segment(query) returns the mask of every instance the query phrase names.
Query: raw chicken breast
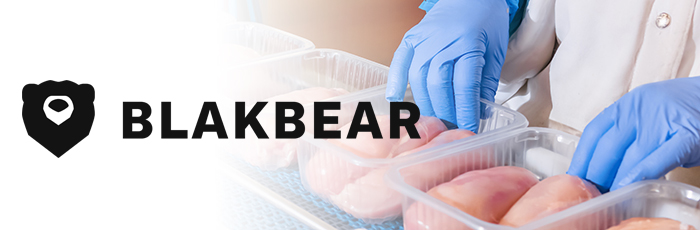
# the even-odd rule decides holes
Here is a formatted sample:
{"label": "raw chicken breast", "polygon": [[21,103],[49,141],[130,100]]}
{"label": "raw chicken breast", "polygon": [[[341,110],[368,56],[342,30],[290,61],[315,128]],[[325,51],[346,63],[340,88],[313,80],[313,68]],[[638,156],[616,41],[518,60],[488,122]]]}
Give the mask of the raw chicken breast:
{"label": "raw chicken breast", "polygon": [[[388,186],[384,180],[384,176],[389,167],[376,169],[371,171],[364,176],[349,184],[345,185],[344,189],[337,195],[331,195],[330,198],[340,208],[358,218],[367,219],[382,219],[395,217],[400,215],[402,211],[401,204],[403,196],[399,193]],[[435,181],[444,182],[442,175],[453,171],[464,172],[467,167],[463,164],[452,164],[450,165],[432,165],[433,167],[427,167],[415,168],[409,173],[421,176],[406,182],[416,187]],[[441,133],[427,144],[413,150],[402,153],[397,157],[409,155],[430,148],[457,140],[475,135],[473,132],[466,130],[450,130]]]}
{"label": "raw chicken breast", "polygon": [[501,225],[519,227],[533,221],[563,210],[601,195],[594,185],[575,176],[564,174],[544,179],[536,185],[529,189],[506,214],[500,222]]}
{"label": "raw chicken breast", "polygon": [[[377,116],[377,121],[383,138],[379,139],[374,139],[371,132],[359,132],[356,139],[332,139],[328,142],[353,152],[356,155],[365,158],[392,158],[403,152],[411,150],[426,144],[440,133],[447,130],[444,124],[440,119],[433,117],[421,116],[415,125],[421,139],[411,139],[407,133],[404,127],[400,128],[400,139],[390,139],[390,120],[388,115]],[[351,125],[350,123],[340,128],[342,135],[347,135]],[[404,119],[408,117],[408,114],[401,114],[401,118]],[[361,123],[366,124],[366,116]]]}
{"label": "raw chicken breast", "polygon": [[338,194],[347,184],[352,182],[365,175],[372,170],[372,168],[360,166],[354,164],[348,160],[327,152],[320,152],[313,155],[305,167],[306,179],[306,183],[311,190],[318,194],[326,197],[330,195]]}
{"label": "raw chicken breast", "polygon": [[[246,140],[247,146],[242,154],[246,162],[266,170],[274,170],[279,168],[288,167],[292,162],[296,162],[296,153],[298,144],[296,139],[273,139],[276,131],[274,114],[275,108],[274,103],[278,101],[291,101],[306,104],[342,95],[349,93],[343,89],[334,89],[317,87],[301,90],[295,91],[267,99],[268,104],[259,116],[259,120],[270,139],[252,139]],[[305,125],[306,131],[309,132],[313,130],[313,118],[312,113],[305,113],[301,120]],[[354,113],[354,109],[350,108],[342,108],[339,112],[351,114]],[[344,119],[339,118],[339,122],[348,122],[352,115],[342,116]],[[254,134],[250,128],[245,135],[254,137]],[[338,125],[328,127],[329,129],[338,127]]]}
{"label": "raw chicken breast", "polygon": [[[385,158],[390,156],[392,152],[407,151],[417,148],[427,143],[441,132],[446,130],[445,126],[438,118],[422,116],[416,124],[416,127],[421,137],[420,139],[409,139],[405,128],[401,128],[401,138],[397,139],[389,139],[389,116],[378,116],[377,118],[383,137],[382,139],[373,139],[370,132],[362,132],[358,133],[357,139],[332,139],[327,142],[348,150],[358,156],[365,158]],[[367,174],[372,168],[357,165],[344,158],[342,158],[336,153],[329,149],[320,149],[317,153],[313,155],[306,166],[307,182],[309,187],[318,194],[324,196],[339,194],[344,187],[348,184]],[[340,129],[342,134],[346,136],[349,124]]]}
{"label": "raw chicken breast", "polygon": [[618,225],[607,229],[610,230],[693,230],[697,229],[692,226],[682,223],[678,221],[666,218],[644,218],[636,217],[638,218],[633,218],[623,221]]}
{"label": "raw chicken breast", "polygon": [[[268,112],[264,115],[268,116],[265,122],[261,119],[261,124],[272,138],[276,130],[274,116],[275,108],[276,110],[275,102],[296,102],[305,105],[350,93],[346,90],[341,88],[334,88],[314,87],[312,88],[298,90],[266,99],[269,108],[264,109]],[[344,103],[339,110],[330,110],[325,112],[325,116],[338,116],[338,124],[327,124],[323,127],[327,130],[335,130],[347,124],[352,120],[356,107],[357,103]],[[313,133],[314,127],[313,111],[306,111],[300,120],[304,123],[306,133]],[[292,115],[291,111],[287,111],[286,115],[291,116]]]}
{"label": "raw chicken breast", "polygon": [[[498,223],[516,201],[538,182],[536,175],[523,168],[511,166],[502,166],[483,170],[471,171],[461,175],[451,181],[430,189],[427,193],[432,196],[478,219],[492,223]],[[464,224],[422,203],[414,203],[407,210],[404,217],[404,226],[406,230],[419,229],[471,229]]]}

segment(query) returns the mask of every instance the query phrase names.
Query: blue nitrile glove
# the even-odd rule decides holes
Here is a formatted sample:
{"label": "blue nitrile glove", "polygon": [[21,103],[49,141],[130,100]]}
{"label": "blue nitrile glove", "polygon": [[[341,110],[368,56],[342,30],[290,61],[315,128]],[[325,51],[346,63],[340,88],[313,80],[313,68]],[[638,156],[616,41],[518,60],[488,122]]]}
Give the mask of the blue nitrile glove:
{"label": "blue nitrile glove", "polygon": [[691,77],[664,81],[640,86],[625,95],[598,115],[585,129],[567,173],[588,179],[604,189],[610,188],[614,190],[639,180],[659,178],[678,166],[689,167],[700,166],[700,77]]}
{"label": "blue nitrile glove", "polygon": [[499,80],[501,68],[505,58],[509,36],[509,7],[504,0],[440,0],[428,12],[421,22],[407,32],[395,53],[391,65],[386,94],[387,101],[402,101],[409,80],[415,101],[422,115],[435,116],[458,125],[459,128],[467,129],[477,133],[481,109],[479,99],[484,98],[493,102]]}

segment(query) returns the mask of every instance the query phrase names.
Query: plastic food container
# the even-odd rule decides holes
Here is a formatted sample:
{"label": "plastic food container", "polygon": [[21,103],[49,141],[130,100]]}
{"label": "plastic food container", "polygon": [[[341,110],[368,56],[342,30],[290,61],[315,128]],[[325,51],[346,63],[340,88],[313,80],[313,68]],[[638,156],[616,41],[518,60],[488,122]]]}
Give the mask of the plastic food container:
{"label": "plastic food container", "polygon": [[693,225],[696,229],[700,229],[700,188],[677,182],[660,180],[638,182],[596,198],[529,224],[521,227],[525,229],[562,229],[591,230],[605,229],[617,225],[624,220],[635,217],[668,218],[676,220],[686,224]]}
{"label": "plastic food container", "polygon": [[[386,185],[384,181],[384,172],[394,165],[424,155],[434,155],[442,147],[439,146],[405,156],[394,158],[363,158],[344,148],[338,146],[325,139],[314,139],[312,134],[307,132],[299,141],[299,167],[303,185],[306,189],[339,208],[368,223],[379,223],[395,219],[401,215],[401,200],[402,195]],[[440,146],[454,146],[490,133],[497,137],[502,133],[504,134],[527,126],[527,121],[523,115],[499,105],[486,101],[481,101],[485,108],[479,131],[477,135],[452,142]],[[389,103],[385,98],[385,88],[381,87],[374,90],[336,98],[335,101],[340,101],[342,109],[353,108],[360,102],[370,102],[377,117],[389,114]],[[304,108],[308,111],[313,111],[313,104]],[[345,140],[347,133],[341,133],[341,138]],[[345,117],[353,115],[353,110]],[[410,95],[405,101],[411,101]],[[339,120],[344,120],[342,113]],[[370,180],[373,182],[363,183]]]}
{"label": "plastic food container", "polygon": [[228,69],[220,83],[229,99],[252,101],[260,101],[297,90],[315,87],[340,88],[344,89],[351,93],[361,90],[381,85],[386,84],[389,68],[385,66],[343,51],[328,49],[315,49],[291,55],[244,64]]}
{"label": "plastic food container", "polygon": [[224,55],[230,63],[226,63],[233,65],[262,60],[301,52],[313,49],[314,45],[311,41],[287,32],[262,24],[250,22],[235,22],[227,26],[225,32],[225,44]]}
{"label": "plastic food container", "polygon": [[[385,84],[387,80],[388,67],[342,51],[327,49],[316,49],[292,55],[245,64],[232,68],[220,82],[220,87],[229,101],[219,104],[223,116],[234,117],[234,102],[246,102],[246,115],[257,101],[266,101],[270,98],[296,91],[316,87],[321,87],[345,91],[349,94]],[[251,128],[247,127],[245,140],[237,140],[231,137],[232,141],[223,148],[226,153],[234,153],[244,158],[247,162],[266,170],[273,170],[296,164],[296,139],[275,140],[274,126],[275,102],[269,102],[257,117],[271,140],[258,139]],[[303,121],[307,131],[312,129],[307,122],[312,121],[313,111],[305,110]],[[282,100],[294,100],[287,98],[278,98]],[[233,127],[231,127],[229,133],[233,133]],[[331,97],[324,100],[335,100]]]}
{"label": "plastic food container", "polygon": [[416,188],[406,183],[416,176],[415,170],[428,169],[432,167],[452,167],[456,165],[467,165],[472,169],[483,169],[500,166],[516,166],[523,167],[531,171],[543,179],[549,176],[565,173],[579,139],[578,137],[556,130],[541,128],[526,128],[504,133],[496,133],[475,138],[438,149],[422,157],[398,165],[390,169],[385,177],[389,185],[404,195],[402,208],[405,216],[412,204],[421,203],[427,208],[420,213],[411,213],[412,216],[416,216],[422,219],[439,218],[463,224],[460,229],[514,229],[510,227],[489,223],[476,218],[429,195],[425,191],[444,182],[449,181],[465,172],[456,172],[446,173],[439,179],[442,181],[428,181],[421,185],[423,189]]}

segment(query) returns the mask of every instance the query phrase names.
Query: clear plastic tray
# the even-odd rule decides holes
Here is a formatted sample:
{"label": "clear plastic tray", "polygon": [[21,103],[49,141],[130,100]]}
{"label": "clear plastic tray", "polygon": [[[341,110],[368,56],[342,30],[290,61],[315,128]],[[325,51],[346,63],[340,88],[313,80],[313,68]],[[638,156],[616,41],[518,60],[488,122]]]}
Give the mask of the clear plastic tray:
{"label": "clear plastic tray", "polygon": [[224,163],[220,169],[221,175],[222,196],[221,205],[224,223],[231,229],[304,229],[301,224],[311,229],[326,229],[351,230],[355,229],[378,230],[403,230],[401,219],[377,224],[369,224],[360,220],[324,201],[309,192],[303,187],[298,169],[293,167],[272,171],[267,171],[251,166],[240,159],[229,155],[222,155],[220,160]]}
{"label": "clear plastic tray", "polygon": [[314,45],[311,41],[293,34],[259,23],[249,22],[235,22],[226,26],[225,35],[226,52],[225,57],[231,58],[232,62],[227,64],[234,65],[287,55],[313,49]]}
{"label": "clear plastic tray", "polygon": [[385,84],[387,83],[388,67],[343,51],[328,49],[315,49],[291,55],[244,64],[233,67],[226,72],[220,82],[222,87],[226,92],[227,97],[238,101],[243,100],[252,102],[259,101],[294,91],[314,87],[341,88],[352,93],[361,90]]}
{"label": "clear plastic tray", "polygon": [[605,229],[617,225],[622,221],[633,217],[668,218],[673,219],[700,229],[700,188],[678,182],[659,180],[638,182],[609,193],[571,208],[536,221],[522,227],[524,229],[563,229],[594,230]]}
{"label": "clear plastic tray", "polygon": [[[569,162],[572,157],[579,139],[578,137],[556,130],[541,128],[525,128],[506,133],[496,133],[475,138],[438,149],[429,154],[395,166],[389,170],[385,178],[389,185],[404,195],[402,207],[405,216],[409,207],[418,201],[433,211],[427,211],[416,215],[427,215],[438,213],[446,218],[451,218],[464,224],[463,229],[513,229],[512,227],[497,225],[482,221],[429,195],[425,192],[406,183],[406,178],[416,174],[402,174],[418,169],[439,166],[449,167],[456,164],[472,165],[468,168],[483,169],[499,166],[517,166],[526,168],[542,178],[565,173],[568,166],[560,162]],[[442,181],[429,182],[425,185],[428,189],[459,176],[464,172],[452,172],[443,174]],[[558,154],[549,156],[537,155],[535,151],[529,151],[538,148],[542,148]]]}
{"label": "clear plastic tray", "polygon": [[[387,82],[388,67],[354,55],[341,51],[329,49],[316,49],[296,54],[252,63],[244,64],[231,69],[229,73],[222,79],[220,86],[227,99],[232,100],[219,105],[223,113],[233,118],[234,112],[233,101],[246,101],[246,112],[258,101],[265,101],[270,98],[299,90],[315,87],[342,89],[350,94],[367,89],[383,85]],[[230,153],[234,152],[244,157],[253,164],[266,170],[274,170],[297,164],[295,140],[274,140],[274,125],[271,121],[275,111],[274,103],[269,103],[262,111],[258,118],[271,140],[257,139],[251,128],[246,128],[246,140],[233,140],[223,149]],[[307,122],[312,121],[313,111],[305,110],[303,120],[308,130],[312,130]],[[323,100],[335,100],[330,97]]]}
{"label": "clear plastic tray", "polygon": [[[343,168],[348,170],[336,171],[344,178],[358,178],[373,170],[384,170],[395,164],[421,156],[434,154],[433,150],[442,146],[453,146],[484,135],[481,133],[506,133],[513,130],[526,127],[528,123],[524,116],[514,111],[484,100],[480,103],[485,105],[484,114],[478,134],[474,136],[455,141],[450,143],[402,157],[386,159],[369,159],[360,157],[345,149],[335,145],[324,139],[314,139],[312,134],[307,133],[299,139],[299,165],[302,181],[306,189],[340,208],[369,223],[378,223],[395,219],[401,215],[401,195],[385,185],[361,191],[374,199],[382,194],[387,195],[387,199],[398,199],[398,205],[396,209],[390,208],[385,208],[381,210],[391,209],[391,211],[379,211],[375,214],[358,214],[346,208],[352,206],[361,209],[356,205],[341,200],[350,200],[357,196],[365,196],[361,194],[343,193],[352,198],[332,198],[337,194],[322,192],[314,189],[309,180],[313,180],[315,184],[336,184],[339,176],[324,176],[329,174],[308,173],[308,169],[314,165],[322,165],[327,168],[336,169]],[[370,102],[376,116],[389,114],[389,103],[385,98],[385,87],[379,87],[373,91],[369,91],[337,98],[335,100],[340,101],[343,108],[350,107],[359,102]],[[313,108],[313,104],[304,108],[310,112]],[[363,197],[356,197],[362,202]],[[355,179],[350,179],[351,184]],[[407,102],[411,99],[409,95]],[[395,207],[391,205],[385,207]],[[375,208],[370,206],[370,210]]]}

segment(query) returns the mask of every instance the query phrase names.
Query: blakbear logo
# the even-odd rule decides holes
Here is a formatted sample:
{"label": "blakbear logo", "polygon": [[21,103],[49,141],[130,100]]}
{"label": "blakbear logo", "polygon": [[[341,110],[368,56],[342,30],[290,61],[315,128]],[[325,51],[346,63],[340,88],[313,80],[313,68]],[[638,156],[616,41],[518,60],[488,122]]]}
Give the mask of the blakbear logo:
{"label": "blakbear logo", "polygon": [[23,87],[22,98],[24,103],[22,113],[24,122],[28,135],[38,142],[57,157],[61,157],[65,153],[89,135],[95,114],[93,102],[95,97],[95,92],[93,87],[89,84],[79,84],[69,81],[63,81],[59,82],[51,81],[46,81],[38,85],[34,84],[28,84]]}

